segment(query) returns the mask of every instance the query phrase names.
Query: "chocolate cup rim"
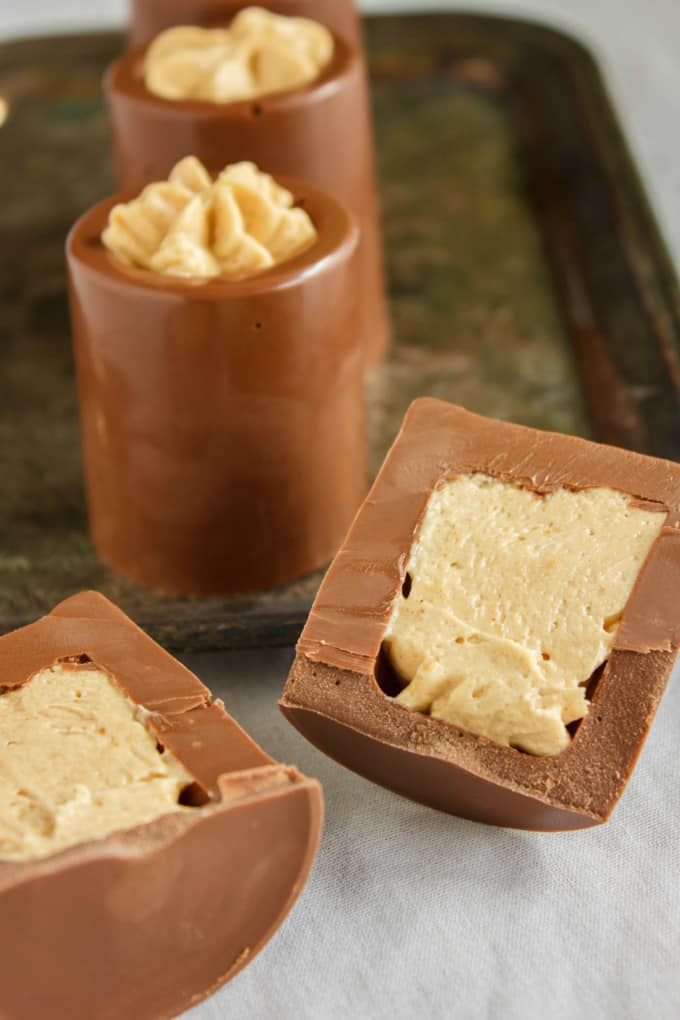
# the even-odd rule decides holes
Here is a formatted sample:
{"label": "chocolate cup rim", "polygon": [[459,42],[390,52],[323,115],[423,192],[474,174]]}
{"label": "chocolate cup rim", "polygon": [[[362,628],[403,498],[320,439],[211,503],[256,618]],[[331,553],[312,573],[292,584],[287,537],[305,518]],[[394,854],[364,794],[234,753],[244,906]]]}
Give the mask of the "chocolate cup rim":
{"label": "chocolate cup rim", "polygon": [[172,118],[213,120],[223,118],[227,120],[253,115],[253,109],[258,108],[263,112],[302,107],[324,98],[339,88],[362,64],[358,49],[343,37],[330,29],[334,42],[334,52],[331,61],[315,79],[301,87],[230,102],[218,102],[192,99],[174,100],[158,96],[147,89],[143,77],[143,61],[150,44],[127,51],[108,65],[103,76],[103,89],[108,99],[115,94],[144,107],[154,107],[157,115]]}
{"label": "chocolate cup rim", "polygon": [[328,193],[293,178],[276,175],[275,181],[293,193],[296,207],[303,204],[318,232],[314,242],[295,256],[243,280],[183,278],[163,274],[126,264],[106,248],[101,240],[101,234],[107,223],[110,211],[117,204],[129,201],[140,194],[139,189],[129,189],[115,194],[94,205],[75,221],[66,239],[67,259],[119,285],[152,292],[169,298],[184,297],[194,300],[238,299],[286,289],[301,284],[310,277],[324,271],[327,265],[350,255],[356,249],[359,238],[359,230],[354,217],[344,206]]}
{"label": "chocolate cup rim", "polygon": [[[292,894],[289,907],[282,913],[284,918],[307,882],[317,855],[324,824],[325,805],[322,785],[319,780],[303,773],[293,766],[285,766],[275,761],[270,768],[272,776],[276,769],[290,772],[290,785],[274,785],[232,801],[217,799],[197,808],[190,814],[170,812],[147,821],[118,829],[99,837],[90,837],[42,857],[23,860],[0,859],[0,897],[8,887],[29,883],[35,878],[48,878],[56,872],[75,869],[81,864],[123,857],[131,861],[140,860],[152,854],[162,852],[197,826],[227,812],[237,812],[257,803],[265,805],[303,793],[309,800],[312,821],[303,864],[299,872],[304,876],[298,891]],[[280,920],[271,930],[270,938],[281,924]],[[264,765],[259,768],[265,772],[268,767]]]}

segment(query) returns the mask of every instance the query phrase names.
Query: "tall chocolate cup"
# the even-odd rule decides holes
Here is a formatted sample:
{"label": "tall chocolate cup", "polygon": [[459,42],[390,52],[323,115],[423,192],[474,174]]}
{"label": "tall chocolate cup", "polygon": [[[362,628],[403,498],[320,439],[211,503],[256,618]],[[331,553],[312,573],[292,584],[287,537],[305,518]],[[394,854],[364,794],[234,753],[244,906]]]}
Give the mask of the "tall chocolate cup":
{"label": "tall chocolate cup", "polygon": [[115,164],[121,189],[140,189],[149,182],[166,178],[173,166],[186,155],[195,155],[214,172],[233,162],[250,159],[264,171],[306,180],[341,200],[357,218],[361,228],[360,251],[361,325],[366,365],[375,364],[386,351],[389,332],[379,226],[370,117],[366,102],[365,79],[359,51],[336,36],[334,59],[319,79],[304,88],[248,101],[229,103],[166,100],[149,93],[143,80],[144,50],[131,51],[112,64],[107,72],[104,84],[110,118]]}
{"label": "tall chocolate cup", "polygon": [[95,206],[74,225],[67,242],[71,309],[79,391],[82,436],[91,532],[99,556],[119,573],[161,592],[204,595],[249,592],[287,582],[327,562],[337,549],[366,489],[361,346],[358,329],[356,274],[357,229],[350,215],[334,199],[308,186],[282,179],[314,221],[319,235],[312,246],[294,258],[245,281],[187,281],[125,266],[99,240],[112,206],[133,196],[122,194]]}
{"label": "tall chocolate cup", "polygon": [[[132,47],[145,45],[158,34],[168,28],[178,25],[200,25],[214,27],[227,24],[241,9],[249,5],[245,0],[132,0],[129,39]],[[263,6],[277,14],[306,17],[320,22],[358,46],[361,42],[361,26],[354,0],[267,0]]]}

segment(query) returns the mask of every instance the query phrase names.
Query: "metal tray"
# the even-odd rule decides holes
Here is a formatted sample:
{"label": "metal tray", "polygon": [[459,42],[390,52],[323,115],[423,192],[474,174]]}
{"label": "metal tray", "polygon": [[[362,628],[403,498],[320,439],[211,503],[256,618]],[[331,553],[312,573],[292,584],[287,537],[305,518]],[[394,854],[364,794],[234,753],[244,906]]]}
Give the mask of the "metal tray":
{"label": "metal tray", "polygon": [[[571,39],[542,27],[518,21],[450,14],[368,19],[367,29],[395,341],[390,361],[368,382],[370,461],[376,470],[411,399],[423,393],[447,398],[480,412],[540,427],[581,434],[671,458],[680,458],[678,287],[670,264],[591,56]],[[0,632],[29,621],[72,592],[94,586],[114,599],[164,645],[178,651],[291,643],[303,624],[321,574],[264,594],[244,598],[180,600],[160,597],[118,579],[99,563],[87,538],[63,259],[64,236],[77,214],[112,190],[106,127],[99,87],[103,67],[123,46],[117,34],[24,40],[0,46],[0,89],[10,113],[0,132],[0,240]]]}

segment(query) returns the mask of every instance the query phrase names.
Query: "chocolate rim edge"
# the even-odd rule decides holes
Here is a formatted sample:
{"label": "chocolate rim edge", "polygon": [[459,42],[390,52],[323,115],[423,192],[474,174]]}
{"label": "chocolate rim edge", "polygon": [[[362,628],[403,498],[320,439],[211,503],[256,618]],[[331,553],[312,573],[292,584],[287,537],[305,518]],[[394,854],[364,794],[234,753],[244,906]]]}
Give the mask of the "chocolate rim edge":
{"label": "chocolate rim edge", "polygon": [[274,174],[276,182],[293,192],[296,206],[302,206],[309,214],[317,230],[317,236],[314,242],[297,255],[247,279],[235,281],[217,279],[201,280],[178,278],[127,265],[107,250],[101,241],[101,234],[106,225],[109,213],[116,204],[134,199],[140,193],[138,188],[120,192],[101,201],[81,215],[69,231],[66,241],[66,257],[76,259],[93,271],[109,277],[113,285],[131,286],[170,298],[183,297],[195,301],[248,296],[285,289],[300,283],[325,267],[329,259],[333,260],[358,244],[359,230],[351,213],[331,196],[296,179]]}
{"label": "chocolate rim edge", "polygon": [[113,93],[139,105],[155,107],[159,115],[171,118],[205,119],[243,117],[252,117],[254,109],[259,108],[259,113],[287,107],[303,106],[336,90],[340,82],[361,67],[358,50],[336,32],[332,32],[335,46],[332,59],[319,76],[302,87],[237,101],[224,103],[205,100],[173,100],[155,95],[146,88],[143,78],[143,61],[148,45],[129,50],[112,62],[104,73],[103,86],[106,94]]}

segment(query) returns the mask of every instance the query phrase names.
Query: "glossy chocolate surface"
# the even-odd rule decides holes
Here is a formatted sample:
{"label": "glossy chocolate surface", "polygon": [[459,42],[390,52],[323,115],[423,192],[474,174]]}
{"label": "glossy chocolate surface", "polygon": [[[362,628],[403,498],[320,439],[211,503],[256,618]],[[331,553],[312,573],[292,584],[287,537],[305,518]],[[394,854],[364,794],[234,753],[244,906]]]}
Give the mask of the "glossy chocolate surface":
{"label": "glossy chocolate surface", "polygon": [[294,768],[278,765],[243,732],[199,680],[152,641],[105,598],[91,591],[68,599],[39,622],[0,638],[0,660],[4,688],[19,686],[40,669],[60,659],[87,658],[109,671],[134,701],[150,711],[149,727],[197,779],[196,802],[205,805],[74,847],[41,860],[22,863],[0,861],[0,1016],[5,1020],[116,1020],[123,1016],[152,1020],[174,1016],[216,989],[250,961],[281,923],[305,883],[318,845],[323,811],[319,784],[300,775]]}
{"label": "glossy chocolate surface", "polygon": [[272,587],[322,565],[334,555],[366,490],[362,351],[357,327],[356,226],[340,204],[315,189],[283,179],[318,227],[317,242],[296,257],[245,281],[187,281],[125,266],[105,249],[99,239],[112,204],[131,195],[117,196],[91,209],[74,227],[67,243],[72,314],[91,533],[100,558],[122,574],[160,591],[190,594],[228,594]]}
{"label": "glossy chocolate surface", "polygon": [[197,156],[209,170],[218,171],[228,164],[248,159],[266,172],[294,177],[326,191],[344,203],[357,218],[361,228],[360,252],[361,326],[368,364],[380,359],[388,343],[388,329],[370,116],[365,69],[359,51],[336,36],[334,59],[319,79],[302,89],[227,105],[201,101],[170,101],[151,94],[144,85],[143,68],[144,50],[133,50],[112,64],[104,79],[117,177],[122,190],[140,190],[148,182],[165,179],[174,165],[187,154]]}
{"label": "glossy chocolate surface", "polygon": [[[441,401],[420,398],[411,406],[401,431],[320,590],[297,648],[297,655],[280,704],[284,713],[310,740],[345,765],[406,796],[471,819],[520,828],[552,830],[588,827],[606,820],[623,791],[650,726],[680,645],[680,617],[674,597],[680,580],[680,465],[623,450],[483,418]],[[390,674],[381,655],[381,645],[394,600],[403,583],[411,545],[431,491],[441,480],[477,471],[539,491],[607,486],[630,494],[639,501],[667,511],[666,522],[640,574],[627,605],[608,662],[592,685],[590,709],[564,752],[551,758],[535,757],[472,734],[449,723],[406,709],[389,698]]]}
{"label": "glossy chocolate surface", "polygon": [[[132,0],[129,41],[132,47],[145,45],[158,34],[171,26],[193,24],[213,27],[228,24],[238,11],[250,5],[242,0]],[[318,21],[357,46],[361,45],[361,23],[353,0],[269,0],[261,5],[277,14],[309,18]]]}

